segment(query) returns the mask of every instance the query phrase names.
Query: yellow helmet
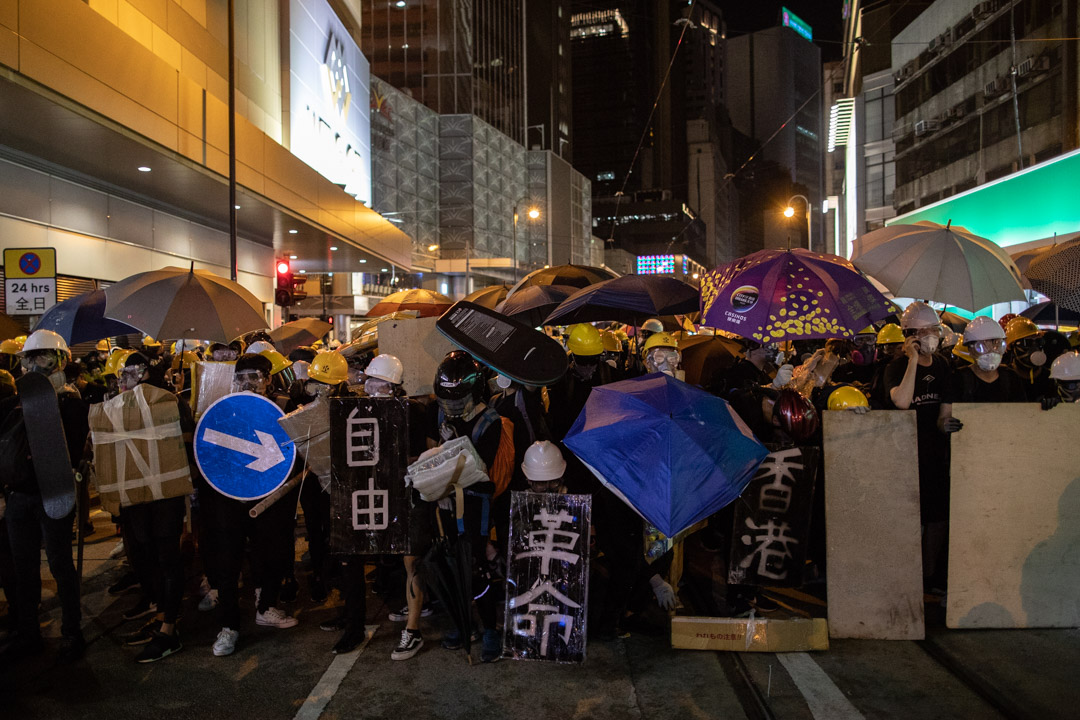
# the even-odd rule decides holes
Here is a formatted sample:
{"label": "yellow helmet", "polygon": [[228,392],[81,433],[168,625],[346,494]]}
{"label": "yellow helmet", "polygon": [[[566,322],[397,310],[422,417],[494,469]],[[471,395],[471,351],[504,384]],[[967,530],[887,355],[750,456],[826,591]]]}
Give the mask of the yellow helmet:
{"label": "yellow helmet", "polygon": [[10,389],[10,393],[13,394],[17,392],[17,387],[13,375],[7,370],[0,369],[0,386],[6,386]]}
{"label": "yellow helmet", "polygon": [[1033,321],[1026,317],[1019,316],[1010,320],[1005,328],[1006,340],[1007,345],[1011,346],[1015,341],[1038,334],[1039,329]]}
{"label": "yellow helmet", "polygon": [[96,345],[96,350],[101,351],[108,352],[110,349],[109,339],[103,339],[98,341]]}
{"label": "yellow helmet", "polygon": [[663,347],[678,348],[678,343],[674,336],[670,333],[661,331],[651,335],[645,343],[643,349],[644,353],[655,347]]}
{"label": "yellow helmet", "polygon": [[198,355],[194,351],[186,350],[179,354],[174,354],[171,366],[173,370],[181,369],[188,370],[199,361]]}
{"label": "yellow helmet", "polygon": [[903,333],[899,325],[892,323],[888,323],[881,328],[877,334],[876,344],[880,345],[898,343],[904,343],[904,338]]}
{"label": "yellow helmet", "polygon": [[286,359],[285,356],[275,350],[262,350],[259,354],[269,359],[272,364],[272,376],[291,366],[292,362]]}
{"label": "yellow helmet", "polygon": [[852,386],[841,386],[832,391],[828,398],[828,410],[845,410],[856,407],[869,407],[868,399],[865,394],[858,389]]}
{"label": "yellow helmet", "polygon": [[19,343],[20,347],[26,343],[28,336],[26,335],[20,335],[13,338],[14,342]]}
{"label": "yellow helmet", "polygon": [[619,329],[613,332],[617,338],[618,338],[620,342],[624,343],[628,342],[629,338],[628,334],[623,329]]}
{"label": "yellow helmet", "polygon": [[0,342],[0,353],[6,354],[17,355],[21,350],[23,344],[13,339],[9,339]]}
{"label": "yellow helmet", "polygon": [[975,363],[975,357],[964,343],[961,341],[954,346],[952,350],[952,354],[970,363]]}
{"label": "yellow helmet", "polygon": [[162,343],[159,341],[148,335],[143,338],[142,345],[144,347],[162,347]]}
{"label": "yellow helmet", "polygon": [[622,348],[622,343],[614,332],[607,331],[600,333],[604,352],[621,352]]}
{"label": "yellow helmet", "polygon": [[337,385],[348,380],[348,363],[344,356],[337,352],[324,352],[318,354],[308,367],[308,378],[331,385]]}
{"label": "yellow helmet", "polygon": [[877,331],[872,324],[856,333],[858,335],[862,335],[869,334],[876,335]]}
{"label": "yellow helmet", "polygon": [[103,375],[108,376],[118,376],[120,369],[129,356],[136,351],[129,349],[121,349],[117,348],[110,356],[106,362]]}
{"label": "yellow helmet", "polygon": [[600,355],[603,351],[603,345],[600,333],[594,326],[586,323],[571,326],[567,347],[573,355],[590,356]]}

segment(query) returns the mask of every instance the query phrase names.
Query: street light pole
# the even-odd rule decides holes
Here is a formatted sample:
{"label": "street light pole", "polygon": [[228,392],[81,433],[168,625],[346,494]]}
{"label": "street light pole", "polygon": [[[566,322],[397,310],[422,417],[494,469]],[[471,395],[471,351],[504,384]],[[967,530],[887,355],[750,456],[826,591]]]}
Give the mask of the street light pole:
{"label": "street light pole", "polygon": [[790,197],[788,201],[788,205],[783,214],[790,219],[794,214],[794,209],[791,204],[794,199],[800,199],[804,202],[806,210],[807,238],[807,249],[812,251],[811,228],[811,208],[810,203],[807,197],[801,194],[797,194]]}
{"label": "street light pole", "polygon": [[[529,196],[525,195],[516,200],[513,207],[512,228],[513,262],[514,282],[518,282],[519,270],[517,240],[517,232],[519,212],[519,208],[524,201],[530,200]],[[529,219],[535,219],[539,217],[539,211],[534,207],[528,210]]]}

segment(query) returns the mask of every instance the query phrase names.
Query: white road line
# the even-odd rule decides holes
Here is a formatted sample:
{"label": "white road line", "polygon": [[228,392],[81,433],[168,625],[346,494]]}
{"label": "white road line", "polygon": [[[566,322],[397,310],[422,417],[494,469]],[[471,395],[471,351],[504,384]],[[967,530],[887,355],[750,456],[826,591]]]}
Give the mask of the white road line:
{"label": "white road line", "polygon": [[813,658],[808,653],[777,653],[776,656],[784,667],[805,699],[813,716],[822,720],[862,720],[863,716],[845,696]]}
{"label": "white road line", "polygon": [[365,640],[357,649],[347,654],[337,655],[299,709],[293,720],[317,720],[338,690],[342,682],[372,638],[378,626],[369,624],[365,629]]}

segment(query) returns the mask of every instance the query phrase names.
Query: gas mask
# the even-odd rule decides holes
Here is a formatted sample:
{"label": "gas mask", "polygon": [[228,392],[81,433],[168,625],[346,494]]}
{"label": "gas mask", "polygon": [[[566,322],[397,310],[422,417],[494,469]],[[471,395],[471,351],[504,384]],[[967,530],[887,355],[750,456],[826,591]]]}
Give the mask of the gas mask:
{"label": "gas mask", "polygon": [[1059,395],[1067,402],[1075,402],[1080,401],[1080,380],[1056,380]]}
{"label": "gas mask", "polygon": [[653,349],[645,358],[646,369],[650,372],[659,372],[670,376],[675,377],[681,360],[681,356],[678,350],[674,348],[664,347],[658,347]]}
{"label": "gas mask", "polygon": [[594,373],[601,357],[600,355],[589,356],[573,355],[573,364],[572,369],[574,373],[579,379],[586,380],[590,379]]}
{"label": "gas mask", "polygon": [[328,396],[332,386],[319,381],[309,379],[304,384],[304,391],[306,395],[315,398]]}
{"label": "gas mask", "polygon": [[995,352],[989,352],[977,355],[976,362],[977,366],[982,370],[988,372],[994,371],[1000,366],[1003,354]]}
{"label": "gas mask", "polygon": [[139,364],[125,367],[120,370],[118,385],[120,390],[125,392],[134,388],[143,381],[144,376],[148,369],[146,365]]}
{"label": "gas mask", "polygon": [[50,376],[60,369],[60,358],[58,353],[50,350],[43,350],[41,351],[33,351],[22,357],[21,364],[24,372],[34,372]]}
{"label": "gas mask", "polygon": [[475,406],[475,402],[471,394],[463,398],[457,399],[437,398],[437,402],[444,415],[448,418],[468,417]]}
{"label": "gas mask", "polygon": [[869,365],[874,362],[876,337],[872,335],[857,335],[853,341],[853,349],[850,354],[851,362],[856,365],[861,366]]}
{"label": "gas mask", "polygon": [[1032,368],[1036,368],[1044,366],[1047,361],[1047,357],[1041,346],[1040,340],[1036,337],[1030,337],[1019,340],[1014,346],[1014,351],[1017,362],[1021,365]]}
{"label": "gas mask", "polygon": [[251,392],[257,394],[264,394],[266,389],[267,379],[263,373],[257,370],[244,370],[234,374],[232,385],[232,392]]}
{"label": "gas mask", "polygon": [[392,383],[378,378],[370,377],[365,380],[363,385],[365,394],[371,397],[392,397],[394,394],[394,387]]}
{"label": "gas mask", "polygon": [[212,351],[209,359],[214,362],[232,362],[236,360],[238,356],[238,354],[236,350],[232,348],[217,348]]}

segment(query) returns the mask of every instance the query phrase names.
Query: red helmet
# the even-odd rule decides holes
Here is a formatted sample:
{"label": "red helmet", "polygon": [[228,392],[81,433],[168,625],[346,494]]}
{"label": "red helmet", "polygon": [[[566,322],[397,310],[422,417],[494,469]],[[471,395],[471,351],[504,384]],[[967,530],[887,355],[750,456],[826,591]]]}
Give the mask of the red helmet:
{"label": "red helmet", "polygon": [[1011,320],[1017,317],[1017,314],[1013,313],[1007,313],[1001,317],[998,321],[1002,328],[1004,329]]}
{"label": "red helmet", "polygon": [[790,388],[783,388],[779,393],[774,405],[773,414],[778,420],[780,427],[796,442],[804,442],[810,439],[818,429],[819,417],[818,412],[810,401],[795,390]]}

